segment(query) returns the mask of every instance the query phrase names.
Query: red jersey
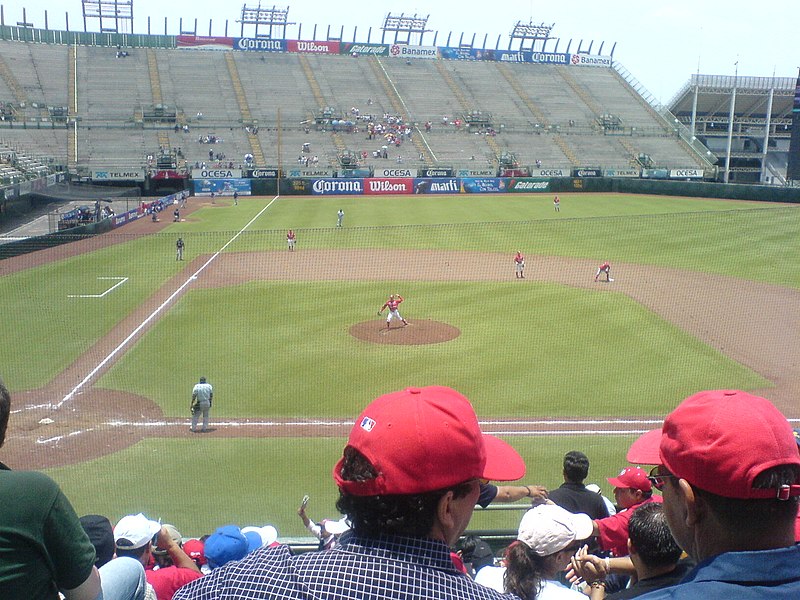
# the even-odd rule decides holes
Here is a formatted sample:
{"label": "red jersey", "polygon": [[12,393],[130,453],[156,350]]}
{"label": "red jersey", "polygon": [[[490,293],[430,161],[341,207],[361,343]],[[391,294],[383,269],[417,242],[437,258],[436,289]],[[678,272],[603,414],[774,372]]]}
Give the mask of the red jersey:
{"label": "red jersey", "polygon": [[600,271],[608,271],[610,268],[610,263],[606,262],[605,262],[599,267]]}
{"label": "red jersey", "polygon": [[295,238],[295,233],[291,230],[289,230],[287,234],[287,240],[294,240]]}
{"label": "red jersey", "polygon": [[384,308],[388,308],[391,311],[396,311],[399,305],[404,299],[399,295],[393,298],[391,298],[385,303],[381,309],[381,312]]}
{"label": "red jersey", "polygon": [[515,255],[514,260],[514,262],[518,264],[520,264],[524,263],[524,256],[519,253],[519,252]]}

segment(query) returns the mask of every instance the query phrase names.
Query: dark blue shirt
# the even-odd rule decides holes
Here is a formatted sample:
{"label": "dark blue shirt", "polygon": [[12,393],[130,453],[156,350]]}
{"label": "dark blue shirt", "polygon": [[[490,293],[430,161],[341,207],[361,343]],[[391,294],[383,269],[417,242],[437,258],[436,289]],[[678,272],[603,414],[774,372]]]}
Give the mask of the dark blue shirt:
{"label": "dark blue shirt", "polygon": [[639,596],[642,600],[700,599],[705,600],[787,600],[800,598],[800,546],[796,545],[792,547],[765,551],[729,552],[715,556],[700,563],[677,585],[659,590]]}
{"label": "dark blue shirt", "polygon": [[378,538],[364,538],[350,532],[344,535],[335,549],[294,555],[287,546],[258,549],[239,561],[232,562],[185,586],[176,593],[173,600],[194,600],[274,598],[301,600],[375,600],[382,599],[425,600],[438,599],[475,600],[516,600],[515,596],[501,594],[478,584],[454,567],[448,546],[441,541],[399,536],[382,536]]}

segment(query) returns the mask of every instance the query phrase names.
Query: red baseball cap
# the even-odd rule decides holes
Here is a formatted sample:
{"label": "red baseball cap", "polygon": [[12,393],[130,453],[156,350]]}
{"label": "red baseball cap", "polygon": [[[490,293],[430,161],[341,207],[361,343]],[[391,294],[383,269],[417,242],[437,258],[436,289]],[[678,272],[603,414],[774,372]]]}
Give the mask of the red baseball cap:
{"label": "red baseball cap", "polygon": [[340,476],[344,458],[338,462],[333,471],[334,480],[343,492],[356,496],[417,494],[446,488],[474,479],[508,481],[520,479],[525,473],[525,462],[511,446],[499,439],[482,433],[475,413],[469,401],[454,389],[438,386],[411,388],[381,396],[368,405],[355,422],[347,444],[366,457],[378,473],[376,478],[365,481],[347,481]]}
{"label": "red baseball cap", "polygon": [[607,480],[612,486],[620,488],[627,488],[639,490],[646,493],[652,491],[652,484],[648,478],[648,474],[642,469],[638,467],[626,467],[620,471],[619,475],[615,478],[608,478]]}
{"label": "red baseball cap", "polygon": [[198,539],[190,539],[183,543],[183,549],[189,557],[196,561],[201,565],[207,564],[204,553],[204,543]]}
{"label": "red baseball cap", "polygon": [[800,485],[784,486],[778,489],[753,489],[753,480],[765,470],[780,465],[800,465],[800,456],[791,425],[779,410],[766,399],[736,390],[712,390],[699,392],[687,398],[667,417],[661,430],[650,431],[639,438],[631,447],[627,456],[628,460],[642,464],[662,464],[673,474],[701,489],[723,497],[743,499],[770,498],[786,498],[800,495]]}

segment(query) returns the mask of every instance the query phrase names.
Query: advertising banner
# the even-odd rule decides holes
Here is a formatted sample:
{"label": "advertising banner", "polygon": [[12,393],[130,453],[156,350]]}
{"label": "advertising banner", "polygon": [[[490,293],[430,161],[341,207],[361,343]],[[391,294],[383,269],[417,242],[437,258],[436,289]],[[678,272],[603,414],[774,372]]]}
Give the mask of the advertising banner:
{"label": "advertising banner", "polygon": [[317,177],[328,178],[334,175],[333,169],[319,168],[290,168],[288,171],[288,177],[293,178],[301,178],[305,177],[312,178]]}
{"label": "advertising banner", "polygon": [[340,41],[327,41],[321,42],[315,41],[287,40],[286,45],[287,51],[291,52],[302,53],[327,54],[340,54]]}
{"label": "advertising banner", "polygon": [[417,177],[417,169],[407,168],[374,168],[374,178],[413,178]]}
{"label": "advertising banner", "polygon": [[496,175],[497,169],[493,167],[488,167],[486,168],[464,169],[458,169],[455,174],[459,177],[491,177]]}
{"label": "advertising banner", "polygon": [[682,169],[674,169],[670,170],[669,177],[672,179],[702,179],[704,174],[703,169],[697,168],[684,168]]}
{"label": "advertising banner", "polygon": [[550,183],[549,180],[544,180],[529,178],[513,178],[508,181],[507,188],[508,192],[517,193],[544,192],[549,190]]}
{"label": "advertising banner", "polygon": [[246,172],[246,178],[263,179],[273,179],[278,178],[279,172],[277,168],[270,169],[252,169]]}
{"label": "advertising banner", "polygon": [[138,169],[92,169],[91,174],[91,178],[96,181],[145,181],[144,169],[140,168]]}
{"label": "advertising banner", "polygon": [[209,196],[213,192],[219,196],[229,196],[236,192],[240,195],[251,195],[251,183],[249,179],[196,179],[192,181],[195,196]]}
{"label": "advertising banner", "polygon": [[598,168],[584,167],[586,168],[577,168],[572,170],[572,177],[586,178],[595,177],[602,177],[603,175],[602,169]]}
{"label": "advertising banner", "polygon": [[178,179],[182,179],[186,178],[186,174],[179,172],[175,170],[157,170],[159,171],[152,172],[150,177],[154,180],[163,180]]}
{"label": "advertising banner", "polygon": [[202,179],[206,178],[217,179],[239,179],[243,178],[243,171],[240,169],[192,169],[191,173],[192,179]]}
{"label": "advertising banner", "polygon": [[569,177],[570,173],[568,169],[534,169],[531,173],[531,177],[538,178],[546,178],[565,177]]}
{"label": "advertising banner", "polygon": [[548,53],[535,51],[525,50],[512,51],[508,50],[493,50],[488,49],[481,51],[476,51],[475,56],[476,59],[504,62],[544,64],[553,64],[570,65],[572,55],[561,53]]}
{"label": "advertising banner", "polygon": [[438,47],[441,58],[445,59],[468,60],[480,60],[481,56],[479,55],[476,57],[474,49],[469,47]]}
{"label": "advertising banner", "polygon": [[315,195],[362,195],[364,191],[363,179],[314,179],[311,185],[311,193]]}
{"label": "advertising banner", "polygon": [[24,196],[31,193],[32,189],[32,185],[30,181],[23,181],[18,184],[18,192],[20,196]]}
{"label": "advertising banner", "polygon": [[496,177],[489,177],[485,178],[461,178],[461,189],[462,193],[498,193],[506,191],[507,179]]}
{"label": "advertising banner", "polygon": [[340,53],[348,55],[362,55],[383,56],[381,57],[389,56],[389,45],[374,44],[348,43],[340,43]]}
{"label": "advertising banner", "polygon": [[459,182],[457,178],[451,178],[433,179],[431,178],[423,179],[418,178],[414,180],[414,194],[458,194],[460,190]]}
{"label": "advertising banner", "polygon": [[286,41],[261,38],[233,38],[233,48],[236,50],[263,52],[286,52]]}
{"label": "advertising banner", "polygon": [[576,66],[584,66],[603,67],[610,68],[612,65],[612,58],[609,56],[594,56],[586,54],[572,54],[570,58],[570,64]]}
{"label": "advertising banner", "polygon": [[431,60],[439,58],[437,46],[412,46],[401,44],[393,44],[389,49],[389,55],[396,58],[413,59],[426,59]]}
{"label": "advertising banner", "polygon": [[639,169],[607,169],[603,171],[604,177],[633,178],[637,178],[641,175]]}
{"label": "advertising banner", "polygon": [[357,178],[367,178],[372,176],[372,172],[370,168],[358,168],[356,169],[342,169],[336,172],[338,177]]}
{"label": "advertising banner", "polygon": [[405,194],[410,194],[414,193],[414,178],[369,178],[364,180],[364,193],[368,195]]}
{"label": "advertising banner", "polygon": [[431,177],[435,178],[444,177],[453,177],[453,168],[424,168],[418,170],[417,176],[421,178]]}
{"label": "advertising banner", "polygon": [[180,48],[195,49],[213,49],[228,50],[234,47],[234,38],[228,37],[212,37],[185,35],[180,35],[176,37],[176,47]]}
{"label": "advertising banner", "polygon": [[281,183],[281,188],[282,192],[287,194],[289,193],[301,195],[310,195],[312,192],[312,180],[299,178],[297,179],[292,179],[286,180]]}

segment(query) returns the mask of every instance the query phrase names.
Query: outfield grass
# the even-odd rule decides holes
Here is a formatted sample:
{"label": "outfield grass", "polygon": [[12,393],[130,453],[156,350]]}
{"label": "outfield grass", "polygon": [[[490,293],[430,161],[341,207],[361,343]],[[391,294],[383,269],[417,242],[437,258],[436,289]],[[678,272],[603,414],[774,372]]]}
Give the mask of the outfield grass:
{"label": "outfield grass", "polygon": [[[429,346],[374,346],[348,336],[349,325],[372,319],[392,282],[253,282],[222,289],[191,289],[163,314],[95,385],[140,394],[158,403],[168,417],[187,418],[188,393],[199,375],[207,375],[217,391],[212,418],[352,418],[376,395],[411,385],[441,384],[455,386],[472,400],[480,417],[595,417],[601,415],[662,416],[682,397],[698,389],[722,387],[762,388],[767,381],[620,294],[592,292],[548,283],[508,283],[403,282],[406,317],[442,320],[462,330],[455,341]],[[465,250],[508,253],[521,249],[533,262],[537,254],[675,267],[800,288],[800,213],[793,207],[716,200],[591,194],[561,196],[562,212],[553,213],[551,195],[516,196],[279,198],[262,212],[271,199],[243,199],[236,208],[219,201],[160,233],[0,278],[0,295],[9,318],[0,322],[0,336],[14,342],[0,345],[2,375],[13,391],[42,387],[187,264],[174,261],[174,242],[179,234],[186,240],[186,260],[218,251],[253,218],[260,215],[225,252],[284,250],[286,228],[298,233],[298,259],[305,248],[364,248]],[[313,517],[333,516],[334,493],[329,472],[344,443],[342,439],[216,439],[204,437],[181,440],[148,439],[125,451],[86,463],[50,471],[82,512],[100,512],[113,517],[140,511],[185,525],[193,533],[204,533],[224,520],[246,524],[274,522],[284,535],[302,534],[294,509],[304,493],[311,493]],[[593,461],[593,480],[603,482],[621,468],[630,437],[563,436],[509,438],[529,463],[528,483],[559,484],[562,453],[575,448],[587,451]],[[97,293],[106,288],[101,276],[130,277],[120,290],[101,299],[67,299],[70,293]],[[477,516],[473,527],[508,526],[508,512]],[[345,228],[334,228],[337,209],[345,209]]]}

